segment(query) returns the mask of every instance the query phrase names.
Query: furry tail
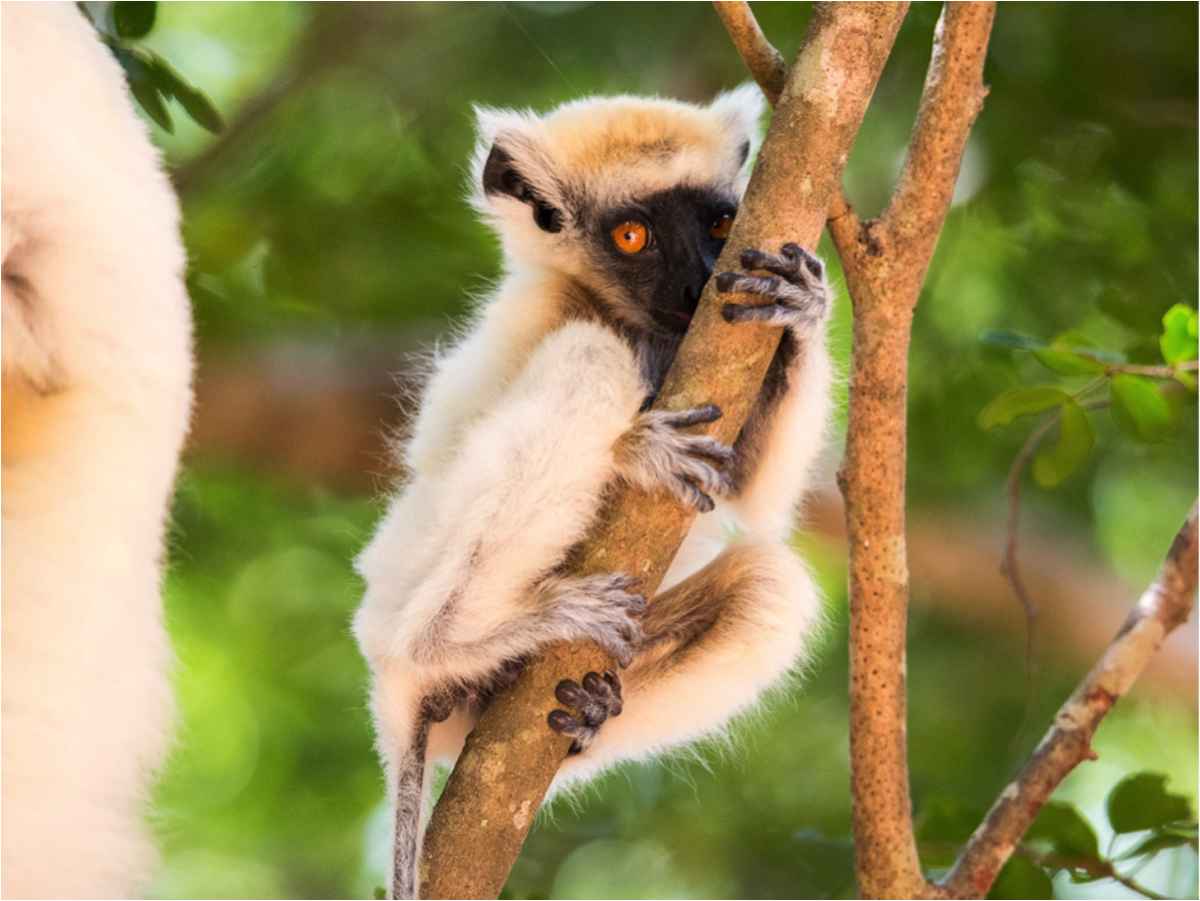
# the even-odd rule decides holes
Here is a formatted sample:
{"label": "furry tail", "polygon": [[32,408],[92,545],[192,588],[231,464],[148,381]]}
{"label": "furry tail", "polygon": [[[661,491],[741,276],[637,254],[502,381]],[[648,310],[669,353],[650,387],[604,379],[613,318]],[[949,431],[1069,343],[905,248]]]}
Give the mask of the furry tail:
{"label": "furry tail", "polygon": [[418,868],[421,854],[424,826],[424,799],[428,797],[426,760],[431,727],[446,720],[454,710],[457,695],[452,691],[423,697],[409,744],[402,754],[397,769],[394,828],[391,897],[395,899],[418,899],[420,884]]}

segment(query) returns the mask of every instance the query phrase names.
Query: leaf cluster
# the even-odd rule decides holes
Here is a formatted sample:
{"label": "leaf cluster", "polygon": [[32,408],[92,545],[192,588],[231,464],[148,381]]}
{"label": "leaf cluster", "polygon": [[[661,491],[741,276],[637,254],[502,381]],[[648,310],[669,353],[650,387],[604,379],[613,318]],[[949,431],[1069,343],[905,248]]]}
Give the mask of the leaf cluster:
{"label": "leaf cluster", "polygon": [[1163,316],[1157,342],[1162,358],[1152,366],[1131,363],[1128,355],[1100,348],[1083,333],[1072,328],[1049,342],[1015,331],[989,330],[980,335],[982,342],[1032,354],[1045,368],[1064,378],[1089,378],[1081,388],[1072,390],[1056,385],[1024,385],[1007,390],[985,406],[977,417],[980,428],[990,429],[1011,424],[1016,418],[1047,413],[1035,433],[1035,443],[1051,426],[1057,426],[1057,438],[1051,446],[1037,452],[1032,465],[1034,480],[1044,487],[1056,486],[1079,470],[1095,445],[1095,430],[1089,413],[1107,407],[1116,426],[1138,444],[1158,444],[1179,430],[1186,404],[1196,401],[1197,311],[1177,303]]}
{"label": "leaf cluster", "polygon": [[221,116],[205,93],[192,85],[159,55],[136,42],[146,37],[154,27],[157,15],[157,3],[145,0],[118,0],[118,2],[78,4],[98,30],[103,41],[123,68],[129,89],[146,114],[167,133],[174,133],[174,123],[167,107],[168,102],[174,98],[195,122],[210,133],[219,134],[225,128]]}
{"label": "leaf cluster", "polygon": [[[1094,824],[1072,803],[1053,800],[1045,805],[997,879],[989,898],[1056,898],[1053,877],[1062,872],[1075,884],[1114,881],[1147,898],[1162,897],[1134,880],[1141,870],[1163,850],[1188,847],[1197,851],[1197,821],[1188,798],[1168,791],[1166,775],[1150,772],[1140,772],[1126,776],[1113,787],[1104,803],[1109,827],[1114,837],[1103,851]],[[954,797],[929,798],[916,824],[924,865],[935,868],[949,866],[983,813]]]}

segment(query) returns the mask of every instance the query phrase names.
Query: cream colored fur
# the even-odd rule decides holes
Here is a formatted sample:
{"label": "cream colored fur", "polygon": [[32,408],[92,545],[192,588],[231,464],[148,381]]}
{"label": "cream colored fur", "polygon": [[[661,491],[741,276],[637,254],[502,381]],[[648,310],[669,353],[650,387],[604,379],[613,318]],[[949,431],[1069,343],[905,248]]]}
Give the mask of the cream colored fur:
{"label": "cream colored fur", "polygon": [[3,255],[2,604],[2,892],[5,897],[128,897],[143,887],[154,858],[142,821],[148,785],[165,749],[171,702],[167,673],[170,656],[161,618],[160,571],[166,510],[190,412],[191,335],[177,205],[143,125],[132,109],[120,68],[72,3],[3,3],[0,13],[3,48],[0,186]]}

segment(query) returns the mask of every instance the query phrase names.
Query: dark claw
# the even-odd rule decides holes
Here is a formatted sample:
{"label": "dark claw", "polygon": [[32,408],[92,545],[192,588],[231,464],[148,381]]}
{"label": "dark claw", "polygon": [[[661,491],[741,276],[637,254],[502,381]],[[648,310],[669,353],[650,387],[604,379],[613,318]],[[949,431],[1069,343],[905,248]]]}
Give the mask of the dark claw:
{"label": "dark claw", "polygon": [[749,270],[758,270],[775,271],[778,267],[778,257],[756,249],[743,250],[740,260],[742,268]]}
{"label": "dark claw", "polygon": [[641,585],[642,580],[622,572],[618,572],[613,574],[614,583],[619,590],[628,591]]}
{"label": "dark claw", "polygon": [[618,702],[623,702],[623,695],[622,684],[617,674],[610,671],[606,671],[603,678],[608,684],[614,696]]}
{"label": "dark claw", "polygon": [[676,427],[683,427],[714,422],[722,417],[723,413],[717,405],[713,404],[702,408],[672,414],[671,424]]}
{"label": "dark claw", "polygon": [[582,691],[582,687],[577,683],[570,680],[564,680],[556,687],[555,694],[558,701],[562,703],[577,709],[581,708],[584,702]]}
{"label": "dark claw", "polygon": [[717,276],[716,283],[717,290],[721,293],[731,293],[734,284],[737,278],[737,273],[731,272],[725,272]]}
{"label": "dark claw", "polygon": [[587,728],[572,716],[564,711],[555,709],[547,717],[548,726],[555,732],[574,739],[567,753],[573,755],[579,754],[594,736],[594,729],[588,737],[584,739],[584,733],[588,732]]}
{"label": "dark claw", "polygon": [[704,513],[711,512],[715,507],[715,503],[710,495],[706,494],[684,479],[679,479],[678,481],[681,491],[688,496],[691,504],[700,512]]}

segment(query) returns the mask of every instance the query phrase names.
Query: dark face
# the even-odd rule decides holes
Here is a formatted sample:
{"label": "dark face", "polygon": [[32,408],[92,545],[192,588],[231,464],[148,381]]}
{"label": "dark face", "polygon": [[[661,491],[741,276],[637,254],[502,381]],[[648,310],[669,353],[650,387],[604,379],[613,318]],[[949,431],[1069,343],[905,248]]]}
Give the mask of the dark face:
{"label": "dark face", "polygon": [[606,274],[639,308],[648,312],[658,331],[681,335],[691,322],[704,286],[723,247],[737,206],[733,200],[717,192],[677,187],[598,215],[588,226],[588,240]]}
{"label": "dark face", "polygon": [[[638,310],[647,313],[656,332],[675,337],[681,336],[692,320],[704,285],[711,275],[737,210],[736,198],[716,190],[679,187],[663,191],[607,211],[597,211],[584,200],[572,209],[569,220],[534,187],[531,181],[520,172],[506,149],[497,145],[492,148],[483,170],[484,193],[511,196],[529,205],[537,227],[549,233],[560,233],[568,220],[581,230],[580,238],[588,244],[597,270],[609,289]],[[623,314],[618,304],[613,313],[631,324],[640,325],[643,317]]]}

